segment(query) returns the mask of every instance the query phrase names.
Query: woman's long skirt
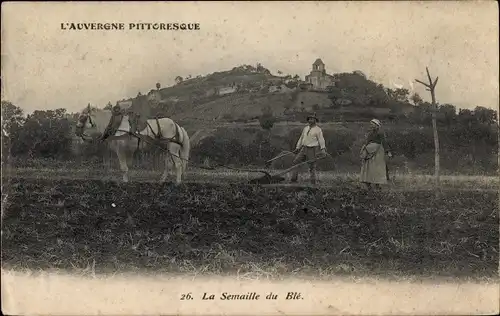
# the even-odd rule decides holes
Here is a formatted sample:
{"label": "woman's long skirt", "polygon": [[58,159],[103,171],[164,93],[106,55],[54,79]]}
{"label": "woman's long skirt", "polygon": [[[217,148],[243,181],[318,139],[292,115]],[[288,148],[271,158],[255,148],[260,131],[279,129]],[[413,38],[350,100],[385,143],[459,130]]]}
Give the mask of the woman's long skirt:
{"label": "woman's long skirt", "polygon": [[363,160],[361,168],[360,179],[361,182],[376,184],[387,184],[387,168],[385,158],[385,150],[381,144],[374,143],[370,143],[362,149],[365,150],[364,156],[370,157],[369,159]]}

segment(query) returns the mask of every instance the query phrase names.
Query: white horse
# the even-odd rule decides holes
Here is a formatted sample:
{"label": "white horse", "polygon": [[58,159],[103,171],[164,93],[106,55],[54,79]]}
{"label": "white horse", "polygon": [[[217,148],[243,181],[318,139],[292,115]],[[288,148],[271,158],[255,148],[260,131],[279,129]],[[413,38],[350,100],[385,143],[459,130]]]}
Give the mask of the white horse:
{"label": "white horse", "polygon": [[[80,114],[74,133],[85,141],[92,141],[98,139],[103,136],[111,120],[116,120],[115,125],[118,127],[103,139],[117,155],[122,173],[124,182],[128,182],[129,178],[128,174],[130,162],[133,154],[138,148],[138,138],[128,132],[131,126],[128,115],[123,115],[115,116],[111,111],[93,108],[89,107]],[[165,168],[163,174],[160,179],[160,184],[166,181],[169,173],[168,166],[170,160],[173,164],[176,171],[176,184],[180,184],[187,167],[190,151],[190,139],[188,134],[185,129],[181,127],[170,118],[161,118],[159,119],[148,119],[146,127],[137,132],[141,138],[140,143],[142,143],[141,149],[145,149],[145,145],[156,146],[154,143],[162,143],[167,145],[167,154],[165,157]]]}

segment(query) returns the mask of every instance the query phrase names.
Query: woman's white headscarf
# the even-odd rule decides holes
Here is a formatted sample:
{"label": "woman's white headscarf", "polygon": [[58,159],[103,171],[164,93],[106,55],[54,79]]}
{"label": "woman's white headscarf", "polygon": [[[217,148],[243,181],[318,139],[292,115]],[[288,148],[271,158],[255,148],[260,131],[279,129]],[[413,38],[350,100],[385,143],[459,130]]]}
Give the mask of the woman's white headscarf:
{"label": "woman's white headscarf", "polygon": [[373,124],[374,124],[379,127],[381,127],[381,122],[377,119],[373,119],[369,122]]}

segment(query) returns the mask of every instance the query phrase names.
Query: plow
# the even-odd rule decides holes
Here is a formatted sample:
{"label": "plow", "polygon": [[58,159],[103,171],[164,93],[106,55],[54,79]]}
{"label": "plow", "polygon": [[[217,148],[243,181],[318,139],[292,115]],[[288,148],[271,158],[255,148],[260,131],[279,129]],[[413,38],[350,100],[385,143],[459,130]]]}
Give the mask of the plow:
{"label": "plow", "polygon": [[[314,158],[294,165],[286,169],[281,171],[276,174],[272,174],[267,170],[258,169],[254,169],[236,168],[223,165],[219,165],[215,167],[200,166],[200,168],[208,170],[215,170],[218,168],[225,168],[237,171],[244,172],[259,173],[263,174],[261,177],[252,179],[247,182],[253,184],[277,184],[283,182],[285,179],[284,175],[285,175],[293,170],[309,163],[315,162],[325,158],[329,155],[323,155]],[[278,156],[273,159],[278,159],[282,157]]]}
{"label": "plow", "polygon": [[327,155],[323,155],[294,165],[274,175],[272,175],[265,171],[259,171],[265,174],[262,177],[254,179],[249,181],[249,183],[256,184],[271,184],[280,183],[284,181],[285,180],[284,175],[292,171],[293,170],[309,163],[315,162],[319,160],[323,159],[327,157]]}

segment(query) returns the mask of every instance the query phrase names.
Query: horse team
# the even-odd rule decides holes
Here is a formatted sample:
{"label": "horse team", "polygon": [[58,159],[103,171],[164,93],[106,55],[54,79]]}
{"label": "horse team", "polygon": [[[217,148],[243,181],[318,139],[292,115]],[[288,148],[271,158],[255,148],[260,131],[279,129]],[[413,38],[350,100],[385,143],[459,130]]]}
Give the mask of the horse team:
{"label": "horse team", "polygon": [[101,139],[103,135],[107,134],[106,140],[109,144],[111,150],[115,152],[118,158],[123,181],[128,183],[129,177],[129,165],[131,165],[133,154],[139,148],[143,149],[149,145],[162,142],[166,143],[166,149],[168,153],[165,157],[165,168],[160,180],[161,184],[166,181],[169,173],[169,161],[171,161],[175,169],[176,177],[175,183],[180,184],[187,167],[191,147],[189,135],[183,127],[181,127],[170,118],[148,119],[145,122],[146,124],[132,133],[130,115],[123,115],[119,116],[117,127],[111,133],[107,133],[109,123],[115,118],[112,111],[93,108],[89,108],[80,114],[74,133],[85,141],[95,141]]}

